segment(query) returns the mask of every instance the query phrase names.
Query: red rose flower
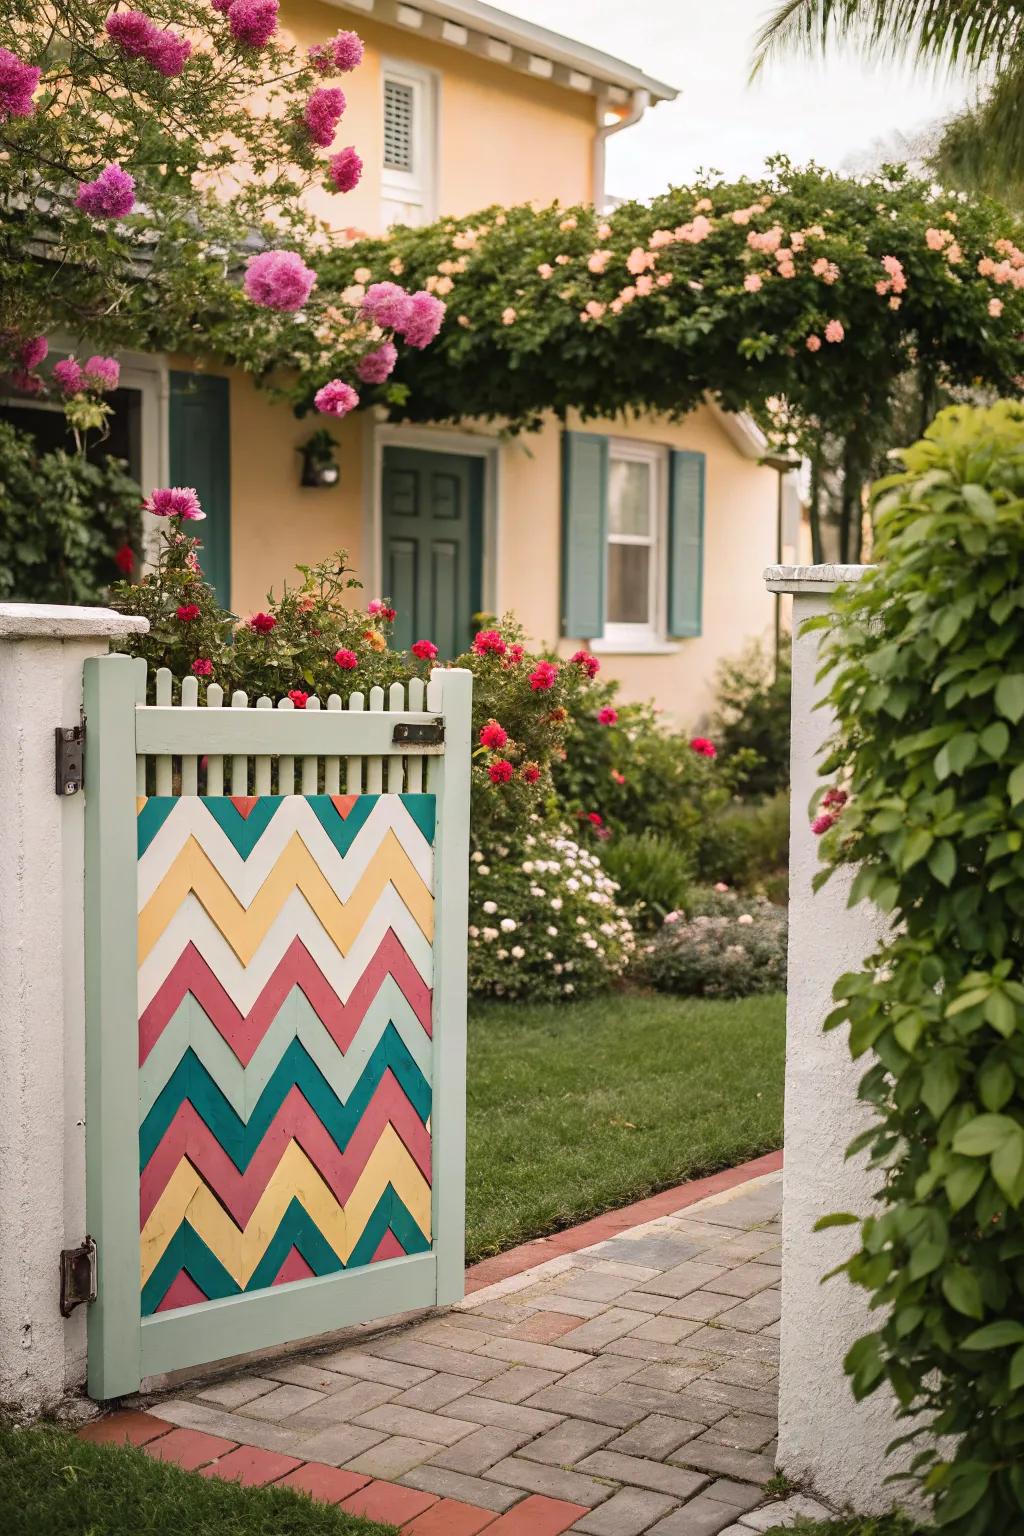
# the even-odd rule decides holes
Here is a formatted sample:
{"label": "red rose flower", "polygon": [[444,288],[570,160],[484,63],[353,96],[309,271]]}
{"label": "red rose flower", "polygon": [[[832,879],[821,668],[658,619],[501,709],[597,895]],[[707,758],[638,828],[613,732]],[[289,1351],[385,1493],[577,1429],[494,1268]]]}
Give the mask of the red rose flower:
{"label": "red rose flower", "polygon": [[498,631],[492,629],[479,631],[472,642],[472,648],[477,655],[484,656],[491,654],[501,656],[505,655],[508,646]]}
{"label": "red rose flower", "polygon": [[213,671],[213,665],[211,660],[206,658],[197,658],[191,665],[191,672],[198,677],[208,677],[212,675]]}
{"label": "red rose flower", "polygon": [[534,784],[541,778],[541,771],[539,765],[534,762],[529,762],[524,764],[521,770],[521,776],[524,781],[529,784]]}
{"label": "red rose flower", "polygon": [[589,678],[593,679],[600,669],[600,661],[590,653],[584,650],[579,650],[570,658],[572,663],[578,665],[586,674]]}
{"label": "red rose flower", "polygon": [[508,735],[504,728],[494,719],[489,719],[479,733],[480,744],[486,748],[496,750],[505,746],[508,741]]}
{"label": "red rose flower", "polygon": [[836,815],[830,812],[825,812],[817,816],[811,823],[811,830],[814,835],[818,836],[822,835],[829,830],[835,825],[838,818]]}
{"label": "red rose flower", "polygon": [[334,659],[337,665],[344,670],[354,670],[358,665],[358,658],[355,652],[346,648],[342,648],[334,653]]}
{"label": "red rose flower", "polygon": [[597,716],[599,723],[606,726],[611,726],[617,723],[618,715],[617,711],[611,706],[605,706],[598,711]]}
{"label": "red rose flower", "polygon": [[488,771],[491,781],[496,784],[503,784],[509,782],[513,776],[513,766],[508,760],[498,759],[490,764]]}
{"label": "red rose flower", "polygon": [[269,634],[277,624],[277,619],[273,616],[264,612],[258,612],[250,617],[247,621],[248,626],[257,633],[263,635]]}
{"label": "red rose flower", "polygon": [[691,750],[698,754],[713,760],[717,755],[717,749],[709,739],[701,737],[695,737],[690,742],[690,746]]}
{"label": "red rose flower", "polygon": [[418,660],[435,660],[438,654],[438,647],[429,640],[422,639],[415,642],[411,647],[411,652]]}
{"label": "red rose flower", "polygon": [[297,689],[289,691],[287,696],[296,709],[305,709],[309,695],[307,692]]}
{"label": "red rose flower", "polygon": [[558,675],[558,668],[550,662],[540,662],[531,674],[529,679],[531,690],[536,691],[546,691],[553,687]]}
{"label": "red rose flower", "polygon": [[183,623],[188,623],[196,620],[200,617],[201,613],[200,607],[194,603],[188,603],[179,606],[176,611],[176,618]]}
{"label": "red rose flower", "polygon": [[119,548],[114,556],[114,562],[117,567],[125,576],[129,576],[134,572],[135,558],[134,552],[130,545],[126,543]]}
{"label": "red rose flower", "polygon": [[586,818],[593,826],[598,827],[603,826],[603,818],[598,812],[588,812]]}

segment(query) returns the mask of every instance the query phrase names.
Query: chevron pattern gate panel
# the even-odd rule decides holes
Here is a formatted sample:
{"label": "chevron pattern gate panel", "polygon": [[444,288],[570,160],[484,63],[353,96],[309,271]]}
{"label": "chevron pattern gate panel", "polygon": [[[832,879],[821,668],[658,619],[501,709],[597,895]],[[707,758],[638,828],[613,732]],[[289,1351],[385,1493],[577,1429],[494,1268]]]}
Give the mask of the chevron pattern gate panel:
{"label": "chevron pattern gate panel", "polygon": [[434,968],[434,795],[423,794],[144,798],[138,800],[138,895],[139,1145],[142,1317],[368,1266],[431,1247],[431,1004]]}

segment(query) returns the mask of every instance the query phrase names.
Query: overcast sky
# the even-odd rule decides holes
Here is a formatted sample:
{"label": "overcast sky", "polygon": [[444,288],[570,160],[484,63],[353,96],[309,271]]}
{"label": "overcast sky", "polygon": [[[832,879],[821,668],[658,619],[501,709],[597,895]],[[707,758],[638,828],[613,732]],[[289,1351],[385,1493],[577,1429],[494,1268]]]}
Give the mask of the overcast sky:
{"label": "overcast sky", "polygon": [[909,133],[954,110],[969,96],[967,85],[889,64],[867,65],[855,53],[835,51],[826,63],[791,56],[772,65],[756,85],[747,85],[752,44],[761,20],[775,8],[765,0],[530,0],[496,0],[502,8],[622,58],[681,91],[679,98],[648,113],[640,124],[612,138],[609,144],[607,190],[617,196],[648,197],[672,182],[686,181],[698,167],[719,169],[730,175],[758,172],[766,156],[781,151],[800,163],[812,158],[833,169],[898,130]]}

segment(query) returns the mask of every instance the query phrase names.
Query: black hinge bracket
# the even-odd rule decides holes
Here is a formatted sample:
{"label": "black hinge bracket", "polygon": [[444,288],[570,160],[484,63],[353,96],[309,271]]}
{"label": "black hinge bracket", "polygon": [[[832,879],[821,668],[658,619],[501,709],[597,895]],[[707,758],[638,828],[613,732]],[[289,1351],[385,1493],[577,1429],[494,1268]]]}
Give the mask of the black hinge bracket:
{"label": "black hinge bracket", "polygon": [[425,746],[443,746],[445,735],[444,723],[441,718],[427,723],[412,723],[402,722],[394,724],[392,745]]}
{"label": "black hinge bracket", "polygon": [[63,1317],[69,1317],[78,1305],[94,1302],[97,1298],[97,1247],[93,1238],[87,1234],[82,1244],[75,1248],[62,1250],[60,1257],[60,1311]]}
{"label": "black hinge bracket", "polygon": [[82,789],[84,781],[85,727],[84,721],[74,727],[56,727],[55,732],[55,792],[61,796],[73,795]]}

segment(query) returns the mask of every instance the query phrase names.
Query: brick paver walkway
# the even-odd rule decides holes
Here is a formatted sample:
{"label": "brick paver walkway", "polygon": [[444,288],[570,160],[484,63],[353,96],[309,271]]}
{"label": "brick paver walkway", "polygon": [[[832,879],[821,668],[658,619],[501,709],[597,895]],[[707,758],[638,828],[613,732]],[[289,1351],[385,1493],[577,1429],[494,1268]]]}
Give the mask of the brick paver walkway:
{"label": "brick paver walkway", "polygon": [[[801,1498],[767,1504],[764,1487],[774,1473],[779,1297],[781,1175],[771,1174],[479,1290],[456,1310],[347,1347],[280,1361],[150,1402],[149,1413],[120,1418],[151,1453],[247,1482],[280,1481],[399,1525],[417,1536],[555,1536],[568,1529],[591,1536],[716,1536],[745,1536],[820,1508]],[[86,1431],[107,1438],[117,1433],[115,1418]]]}

